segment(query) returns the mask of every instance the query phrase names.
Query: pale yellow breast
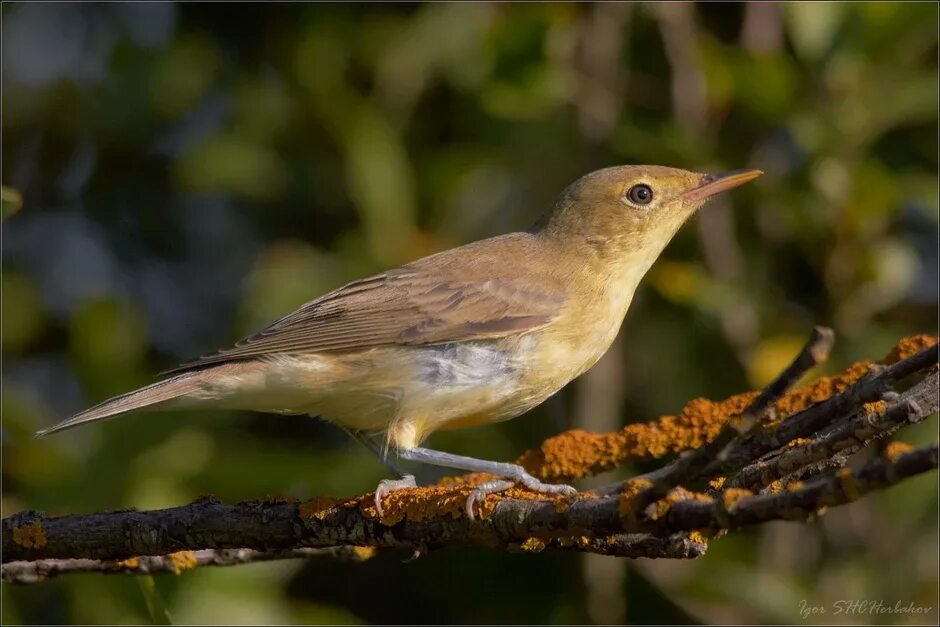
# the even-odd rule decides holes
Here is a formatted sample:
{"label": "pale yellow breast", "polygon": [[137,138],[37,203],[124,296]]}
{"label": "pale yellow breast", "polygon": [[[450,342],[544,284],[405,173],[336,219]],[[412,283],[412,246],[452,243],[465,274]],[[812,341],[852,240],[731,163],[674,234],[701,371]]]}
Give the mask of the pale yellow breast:
{"label": "pale yellow breast", "polygon": [[[545,383],[562,386],[591,368],[607,351],[619,332],[622,322],[631,303],[636,286],[642,274],[631,271],[630,266],[624,266],[621,271],[584,289],[563,318],[546,330],[540,344],[542,353],[539,360],[548,365],[555,364],[555,369],[547,368],[545,374],[559,380]],[[533,376],[538,377],[539,371],[533,371]]]}

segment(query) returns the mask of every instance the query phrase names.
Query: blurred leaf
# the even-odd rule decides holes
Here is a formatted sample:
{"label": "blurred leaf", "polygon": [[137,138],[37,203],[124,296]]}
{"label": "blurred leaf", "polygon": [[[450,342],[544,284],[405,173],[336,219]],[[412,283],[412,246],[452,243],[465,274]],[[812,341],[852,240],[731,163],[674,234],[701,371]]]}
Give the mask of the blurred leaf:
{"label": "blurred leaf", "polygon": [[649,282],[664,297],[678,304],[697,308],[698,310],[712,314],[718,314],[734,306],[741,297],[737,289],[706,274],[698,264],[660,260],[649,273]]}
{"label": "blurred leaf", "polygon": [[172,432],[166,440],[140,452],[135,458],[133,468],[128,469],[130,476],[130,489],[134,496],[135,506],[142,509],[156,509],[191,500],[197,496],[184,488],[190,478],[204,471],[212,459],[215,447],[213,437],[203,429],[198,427],[183,427]]}
{"label": "blurred leaf", "polygon": [[382,99],[392,111],[399,114],[410,111],[421,94],[427,88],[435,73],[443,73],[457,85],[477,88],[485,77],[490,59],[485,53],[484,36],[495,12],[495,7],[487,3],[429,3],[422,6],[412,21],[398,28],[390,28],[385,46],[370,55],[377,65],[376,75]]}
{"label": "blurred leaf", "polygon": [[900,42],[902,47],[911,43],[930,46],[929,41],[936,40],[937,7],[931,3],[918,3],[867,2],[859,4],[858,9],[854,14],[859,27],[858,40],[855,47],[865,52],[877,54],[897,47]]}
{"label": "blurred leaf", "polygon": [[140,369],[141,362],[148,349],[146,324],[137,311],[125,304],[107,299],[94,299],[83,302],[74,313],[71,321],[69,338],[71,358],[76,368],[82,375],[87,385],[95,390],[94,398],[110,396],[142,385]]}
{"label": "blurred leaf", "polygon": [[22,206],[22,196],[18,190],[5,186],[0,187],[0,188],[0,201],[2,201],[2,209],[0,209],[0,219],[5,219],[17,212]]}
{"label": "blurred leaf", "polygon": [[748,363],[748,378],[753,389],[761,389],[783,371],[800,351],[807,340],[804,335],[780,335],[762,339],[755,348]]}
{"label": "blurred leaf", "polygon": [[373,109],[363,103],[353,112],[354,118],[344,132],[342,137],[346,161],[346,181],[351,195],[355,200],[363,218],[363,226],[376,259],[387,265],[394,265],[407,260],[406,250],[415,234],[416,210],[415,204],[416,196],[411,163],[399,137],[386,121]]}
{"label": "blurred leaf", "polygon": [[867,159],[857,165],[851,175],[851,189],[847,194],[845,219],[853,225],[855,231],[867,238],[884,231],[886,221],[896,213],[898,204],[901,200],[901,192],[898,179],[879,163]]}
{"label": "blurred leaf", "polygon": [[164,625],[169,625],[173,624],[168,611],[162,597],[156,587],[154,579],[152,575],[136,575],[135,578],[139,586],[141,593],[145,600],[146,606],[153,624]]}
{"label": "blurred leaf", "polygon": [[267,146],[233,134],[211,136],[191,147],[174,166],[175,177],[184,189],[200,193],[230,194],[253,200],[266,200],[279,196],[286,184],[285,166],[276,151]]}
{"label": "blurred leaf", "polygon": [[282,85],[275,81],[252,78],[241,82],[235,90],[235,131],[239,134],[257,141],[268,141],[280,134],[290,125],[291,103]]}
{"label": "blurred leaf", "polygon": [[189,36],[174,42],[163,54],[155,67],[149,88],[150,98],[154,109],[160,114],[169,118],[179,118],[196,106],[213,85],[220,63],[219,54],[212,39],[204,36]]}
{"label": "blurred leaf", "polygon": [[76,357],[98,363],[127,366],[139,361],[147,349],[145,325],[138,313],[129,307],[112,300],[96,299],[87,301],[79,308],[72,320],[71,337],[73,341],[73,351]]}
{"label": "blurred leaf", "polygon": [[314,297],[340,285],[345,278],[335,258],[300,240],[282,240],[271,245],[259,258],[249,277],[240,314],[240,334],[247,334],[258,330]]}
{"label": "blurred leaf", "polygon": [[779,54],[753,54],[740,57],[737,62],[732,65],[735,89],[740,103],[767,119],[778,119],[792,108],[792,104],[799,94],[799,82],[797,74],[789,59]]}
{"label": "blurred leaf", "polygon": [[786,20],[788,34],[797,52],[806,58],[814,61],[819,59],[830,50],[834,42],[835,36],[847,13],[846,6],[837,2],[826,2],[813,4],[796,2],[790,2],[781,4]]}
{"label": "blurred leaf", "polygon": [[0,292],[3,296],[0,306],[2,319],[2,347],[5,354],[21,352],[43,332],[46,325],[46,317],[38,293],[26,277],[5,267],[0,272]]}
{"label": "blurred leaf", "polygon": [[298,603],[283,593],[287,583],[303,564],[300,559],[252,565],[246,568],[197,568],[181,575],[178,593],[171,606],[173,616],[181,624],[313,624],[334,622],[338,624],[356,624],[360,622],[353,614],[339,607],[333,608],[322,604]]}

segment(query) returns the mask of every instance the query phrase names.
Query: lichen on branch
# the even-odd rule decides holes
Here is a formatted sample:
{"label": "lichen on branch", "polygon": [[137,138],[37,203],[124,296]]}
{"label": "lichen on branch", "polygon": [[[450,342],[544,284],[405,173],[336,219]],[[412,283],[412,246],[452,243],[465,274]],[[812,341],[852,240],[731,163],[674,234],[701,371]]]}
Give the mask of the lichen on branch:
{"label": "lichen on branch", "polygon": [[[539,448],[527,451],[516,461],[543,481],[560,482],[595,475],[631,461],[657,458],[699,448],[714,439],[729,420],[741,414],[760,392],[754,391],[735,395],[720,401],[698,398],[687,403],[678,414],[663,416],[651,422],[631,424],[616,432],[603,434],[591,433],[581,430],[571,430],[548,439]],[[860,361],[834,375],[819,378],[782,396],[774,406],[776,416],[785,417],[840,393],[863,377],[876,362]],[[923,334],[902,338],[878,364],[894,364],[936,344],[937,336]]]}

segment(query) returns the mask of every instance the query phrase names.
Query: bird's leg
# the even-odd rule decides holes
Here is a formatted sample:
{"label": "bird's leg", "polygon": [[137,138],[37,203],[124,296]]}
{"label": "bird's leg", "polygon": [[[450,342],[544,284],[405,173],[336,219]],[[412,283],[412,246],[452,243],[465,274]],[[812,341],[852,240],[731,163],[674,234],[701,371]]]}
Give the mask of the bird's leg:
{"label": "bird's leg", "polygon": [[473,507],[487,495],[503,491],[518,483],[533,491],[553,495],[573,496],[578,493],[576,489],[568,485],[543,483],[525,471],[524,467],[514,464],[489,461],[418,447],[407,449],[399,449],[398,453],[401,458],[444,467],[474,472],[482,472],[495,475],[504,479],[489,481],[479,485],[472,491],[466,502],[466,507],[469,517],[474,518]]}
{"label": "bird's leg", "polygon": [[344,429],[350,436],[361,443],[376,455],[396,478],[381,480],[375,491],[375,505],[379,516],[383,516],[383,509],[381,503],[382,499],[389,493],[397,490],[417,487],[414,475],[405,472],[394,462],[388,458],[386,451],[373,439],[361,431],[349,429]]}
{"label": "bird's leg", "polygon": [[348,435],[362,444],[376,455],[379,459],[393,475],[400,478],[408,475],[395,462],[389,459],[383,447],[372,438],[361,431],[343,428]]}

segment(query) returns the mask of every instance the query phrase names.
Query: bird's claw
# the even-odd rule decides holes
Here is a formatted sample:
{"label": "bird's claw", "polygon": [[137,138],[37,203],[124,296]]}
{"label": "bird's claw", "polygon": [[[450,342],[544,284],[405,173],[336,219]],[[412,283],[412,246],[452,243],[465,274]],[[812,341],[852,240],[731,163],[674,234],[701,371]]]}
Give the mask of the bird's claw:
{"label": "bird's claw", "polygon": [[478,485],[469,495],[466,502],[466,510],[468,516],[472,521],[475,517],[474,510],[476,505],[484,500],[486,496],[507,490],[517,483],[534,492],[552,495],[560,495],[570,498],[578,494],[578,490],[571,486],[563,484],[549,484],[541,482],[527,473],[523,473],[516,479],[501,479],[489,481]]}
{"label": "bird's claw", "polygon": [[466,511],[469,519],[473,520],[475,517],[474,511],[476,504],[482,502],[487,495],[502,492],[514,486],[515,482],[510,480],[492,480],[480,484],[473,489],[466,500]]}
{"label": "bird's claw", "polygon": [[378,514],[381,518],[384,514],[381,502],[383,498],[392,492],[404,489],[413,488],[417,487],[416,481],[414,475],[407,474],[398,479],[386,479],[381,481],[377,487],[375,493],[375,506]]}

